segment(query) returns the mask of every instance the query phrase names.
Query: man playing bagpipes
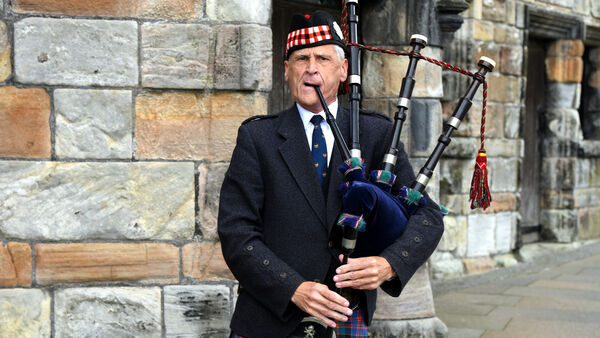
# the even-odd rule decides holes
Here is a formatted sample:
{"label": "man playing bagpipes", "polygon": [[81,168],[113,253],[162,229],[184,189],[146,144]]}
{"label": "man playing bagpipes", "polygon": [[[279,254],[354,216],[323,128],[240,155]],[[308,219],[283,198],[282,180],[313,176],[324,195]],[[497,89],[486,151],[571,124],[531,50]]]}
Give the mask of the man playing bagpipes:
{"label": "man playing bagpipes", "polygon": [[[218,229],[225,261],[239,282],[239,294],[231,322],[232,337],[317,337],[326,326],[335,327],[338,336],[367,337],[366,328],[374,316],[377,287],[394,296],[398,296],[415,271],[429,258],[440,240],[443,230],[442,214],[438,206],[425,194],[426,203],[409,218],[403,235],[375,256],[352,258],[340,266],[342,229],[336,225],[342,206],[338,187],[345,182],[336,172],[336,167],[344,161],[334,143],[331,127],[324,119],[323,107],[315,91],[314,85],[319,87],[345,138],[350,136],[350,114],[337,100],[338,87],[347,79],[348,62],[344,55],[344,39],[337,24],[329,13],[318,11],[311,15],[294,15],[287,40],[285,67],[285,77],[295,101],[292,107],[275,115],[257,116],[246,120],[239,128],[237,142],[221,191]],[[374,112],[360,112],[361,154],[368,172],[382,162],[392,134],[392,123],[386,116]],[[394,172],[396,179],[393,192],[415,180],[415,175],[401,144]],[[344,288],[343,296],[335,292],[336,288]]]}

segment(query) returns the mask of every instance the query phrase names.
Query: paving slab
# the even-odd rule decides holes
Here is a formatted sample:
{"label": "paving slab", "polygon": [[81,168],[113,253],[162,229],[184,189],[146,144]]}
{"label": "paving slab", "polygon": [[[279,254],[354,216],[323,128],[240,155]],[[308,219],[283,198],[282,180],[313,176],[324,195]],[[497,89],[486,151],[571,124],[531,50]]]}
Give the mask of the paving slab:
{"label": "paving slab", "polygon": [[504,292],[506,295],[521,296],[537,296],[553,298],[581,299],[587,299],[591,300],[600,301],[600,293],[588,292],[584,291],[572,290],[557,289],[542,287],[513,287]]}
{"label": "paving slab", "polygon": [[499,306],[489,313],[487,317],[495,317],[504,318],[508,317],[524,319],[547,320],[566,321],[588,323],[599,323],[600,312],[593,312],[583,309],[577,310],[555,309],[529,308],[513,307]]}
{"label": "paving slab", "polygon": [[490,313],[495,307],[494,305],[474,304],[438,301],[434,303],[436,311],[446,313],[460,314],[469,315],[486,315]]}
{"label": "paving slab", "polygon": [[457,303],[470,303],[477,304],[500,305],[512,305],[518,302],[520,298],[519,296],[501,295],[475,294],[470,293],[466,292],[454,292],[456,293],[445,294],[447,295],[433,298],[436,303],[438,300],[449,301]]}
{"label": "paving slab", "polygon": [[600,312],[600,302],[587,300],[575,299],[554,298],[540,297],[522,297],[521,299],[515,306],[523,308],[539,308],[554,309],[577,310],[585,309],[587,311]]}
{"label": "paving slab", "polygon": [[450,332],[454,328],[462,328],[488,330],[503,330],[511,319],[510,315],[503,314],[496,316],[489,316],[483,315],[479,316],[475,315],[465,315],[445,313],[440,312],[436,315],[446,324]]}
{"label": "paving slab", "polygon": [[600,324],[588,323],[574,323],[566,321],[553,321],[537,320],[513,319],[503,331],[487,331],[480,337],[485,338],[507,337],[516,338],[532,338],[577,337],[597,337],[600,330]]}
{"label": "paving slab", "polygon": [[538,280],[530,284],[529,287],[541,287],[561,289],[565,289],[580,290],[584,291],[587,290],[596,291],[600,291],[600,278],[597,283],[591,282],[572,281],[556,280]]}

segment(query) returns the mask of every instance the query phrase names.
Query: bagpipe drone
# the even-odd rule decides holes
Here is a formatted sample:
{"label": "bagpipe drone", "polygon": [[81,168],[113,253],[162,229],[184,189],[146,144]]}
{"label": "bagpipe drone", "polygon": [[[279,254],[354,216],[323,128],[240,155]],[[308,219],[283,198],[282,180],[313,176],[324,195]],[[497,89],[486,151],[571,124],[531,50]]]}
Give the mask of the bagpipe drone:
{"label": "bagpipe drone", "polygon": [[[427,202],[423,193],[444,150],[450,142],[453,131],[457,129],[469,110],[479,86],[484,84],[481,138],[481,143],[471,187],[471,208],[487,208],[491,201],[487,180],[487,170],[486,153],[484,146],[484,128],[487,92],[486,74],[494,69],[495,63],[491,58],[481,57],[478,63],[479,68],[477,72],[473,73],[450,64],[421,55],[420,51],[427,46],[427,37],[416,34],[411,36],[410,43],[412,50],[407,52],[372,47],[358,44],[358,17],[356,13],[357,0],[348,0],[343,2],[342,29],[347,45],[349,61],[348,91],[350,104],[352,140],[352,149],[349,149],[333,117],[330,112],[318,86],[314,86],[326,114],[327,120],[333,131],[336,143],[344,161],[337,169],[344,177],[345,183],[341,189],[343,209],[336,224],[344,229],[341,247],[344,254],[343,264],[347,263],[348,256],[361,257],[378,255],[388,246],[401,236],[410,217]],[[469,87],[445,125],[444,131],[438,140],[437,145],[412,184],[401,188],[399,194],[393,194],[392,189],[395,179],[393,172],[399,152],[400,136],[409,106],[415,82],[416,67],[419,60],[424,60],[450,70],[456,71],[473,78]],[[367,177],[364,171],[365,165],[361,157],[359,137],[359,114],[361,78],[360,73],[360,49],[410,57],[409,64],[402,82],[393,125],[393,135],[387,152],[383,159],[382,169],[372,171]],[[443,214],[448,212],[441,207]]]}

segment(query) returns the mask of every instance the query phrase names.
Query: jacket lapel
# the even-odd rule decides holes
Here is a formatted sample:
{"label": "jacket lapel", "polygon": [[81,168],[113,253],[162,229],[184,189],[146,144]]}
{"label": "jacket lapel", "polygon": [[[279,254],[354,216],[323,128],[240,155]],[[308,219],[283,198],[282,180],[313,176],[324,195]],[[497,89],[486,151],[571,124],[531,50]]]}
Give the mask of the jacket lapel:
{"label": "jacket lapel", "polygon": [[326,227],[326,210],[325,199],[314,168],[301,118],[295,104],[292,108],[282,113],[281,117],[282,121],[277,132],[286,140],[279,146],[279,151],[298,186],[324,227]]}

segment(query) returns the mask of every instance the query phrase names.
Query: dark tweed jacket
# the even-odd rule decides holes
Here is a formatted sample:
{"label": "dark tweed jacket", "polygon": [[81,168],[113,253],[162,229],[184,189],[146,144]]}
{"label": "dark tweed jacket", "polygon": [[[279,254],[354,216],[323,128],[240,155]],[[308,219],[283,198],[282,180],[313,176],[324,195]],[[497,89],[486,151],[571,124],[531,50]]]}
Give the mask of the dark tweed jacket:
{"label": "dark tweed jacket", "polygon": [[[289,300],[303,281],[323,281],[330,266],[340,253],[331,245],[339,243],[339,230],[334,224],[341,209],[341,200],[336,189],[343,181],[332,171],[326,196],[320,187],[298,111],[295,106],[276,115],[252,118],[243,123],[239,129],[237,143],[221,189],[218,228],[225,260],[240,284],[239,294],[231,323],[232,331],[249,338],[285,337],[296,327],[305,314]],[[443,232],[442,216],[437,205],[429,199],[428,204],[411,217],[403,235],[379,255],[386,258],[398,274],[398,278],[382,284],[381,289],[393,296],[398,296],[415,271],[427,260],[437,245]],[[389,119],[378,113],[361,113],[360,121],[362,155],[368,165],[377,168],[380,164],[390,140],[392,125]],[[403,149],[396,165],[397,185],[409,185],[414,179],[414,174]],[[349,112],[341,107],[336,118],[346,141],[349,137]],[[367,319],[370,324],[375,309],[376,290],[365,292]],[[335,168],[343,161],[335,146],[329,166]]]}

